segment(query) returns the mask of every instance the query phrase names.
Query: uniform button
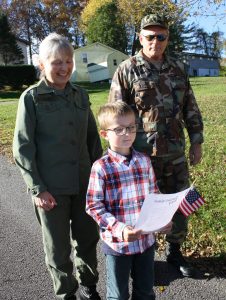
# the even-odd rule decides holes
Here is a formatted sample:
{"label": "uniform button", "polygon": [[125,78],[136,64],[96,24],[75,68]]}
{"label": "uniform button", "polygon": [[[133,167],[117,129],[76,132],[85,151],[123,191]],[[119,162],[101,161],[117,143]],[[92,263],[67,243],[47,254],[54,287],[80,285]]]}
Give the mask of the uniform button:
{"label": "uniform button", "polygon": [[77,163],[77,161],[72,161],[72,165],[76,165]]}
{"label": "uniform button", "polygon": [[76,141],[75,140],[71,140],[71,144],[74,145],[76,145]]}
{"label": "uniform button", "polygon": [[73,127],[74,123],[73,121],[69,121],[68,123],[71,127],[72,125]]}

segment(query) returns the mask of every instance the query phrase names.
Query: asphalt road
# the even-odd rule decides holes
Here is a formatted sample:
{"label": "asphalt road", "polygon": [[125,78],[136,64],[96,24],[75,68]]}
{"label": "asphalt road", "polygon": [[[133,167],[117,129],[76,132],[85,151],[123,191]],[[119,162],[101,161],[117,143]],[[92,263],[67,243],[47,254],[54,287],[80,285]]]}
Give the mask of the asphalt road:
{"label": "asphalt road", "polygon": [[[0,300],[20,300],[24,299],[33,300],[40,300],[44,299],[51,300],[55,299],[50,278],[45,266],[40,228],[36,220],[31,202],[30,197],[26,192],[26,188],[19,171],[16,166],[7,162],[6,158],[0,156]],[[169,265],[164,261],[164,257],[156,256],[155,268],[156,272],[155,288],[157,300],[226,300],[226,282],[225,267],[214,259],[192,261],[193,264],[198,267],[199,271],[196,279],[182,278],[173,267]],[[103,255],[98,251],[100,279],[98,289],[103,300],[105,299],[105,265]]]}

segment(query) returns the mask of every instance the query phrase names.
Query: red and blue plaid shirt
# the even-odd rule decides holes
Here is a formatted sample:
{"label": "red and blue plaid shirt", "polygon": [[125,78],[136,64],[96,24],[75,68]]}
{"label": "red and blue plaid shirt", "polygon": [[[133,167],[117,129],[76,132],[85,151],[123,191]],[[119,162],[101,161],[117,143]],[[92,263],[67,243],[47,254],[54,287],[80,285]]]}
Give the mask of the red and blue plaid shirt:
{"label": "red and blue plaid shirt", "polygon": [[100,228],[100,235],[102,240],[115,251],[121,254],[129,254],[141,253],[153,245],[155,240],[153,234],[142,235],[141,238],[133,242],[124,242],[122,236],[122,232],[127,225],[134,226],[139,215],[145,196],[149,193],[154,193],[158,192],[156,181],[150,158],[145,154],[132,150],[132,156],[130,161],[125,157],[109,149],[107,154],[93,164],[90,177],[87,194],[86,208],[87,212],[98,224]]}

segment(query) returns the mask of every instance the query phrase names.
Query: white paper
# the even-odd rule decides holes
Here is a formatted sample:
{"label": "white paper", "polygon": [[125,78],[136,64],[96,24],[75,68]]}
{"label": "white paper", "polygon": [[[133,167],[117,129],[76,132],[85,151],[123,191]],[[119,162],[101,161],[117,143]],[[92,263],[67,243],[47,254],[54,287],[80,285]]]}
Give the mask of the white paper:
{"label": "white paper", "polygon": [[181,202],[187,193],[191,189],[189,188],[184,191],[172,194],[150,194],[146,197],[141,210],[139,217],[135,226],[136,229],[141,229],[145,233],[161,231],[161,228],[165,227],[172,219],[173,216],[178,209]]}

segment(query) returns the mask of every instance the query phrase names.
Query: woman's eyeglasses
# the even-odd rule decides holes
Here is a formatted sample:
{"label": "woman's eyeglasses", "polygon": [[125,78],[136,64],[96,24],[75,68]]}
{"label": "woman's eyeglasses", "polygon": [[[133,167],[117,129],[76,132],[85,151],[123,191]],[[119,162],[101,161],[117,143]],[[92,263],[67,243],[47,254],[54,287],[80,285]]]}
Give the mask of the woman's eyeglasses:
{"label": "woman's eyeglasses", "polygon": [[136,124],[126,127],[119,127],[112,129],[106,129],[106,131],[114,131],[116,135],[120,136],[124,135],[128,133],[134,133],[136,132],[138,128],[138,124]]}
{"label": "woman's eyeglasses", "polygon": [[144,37],[149,41],[153,41],[156,37],[157,39],[157,40],[161,42],[165,41],[168,37],[168,35],[161,34],[158,34],[154,35],[148,35]]}

